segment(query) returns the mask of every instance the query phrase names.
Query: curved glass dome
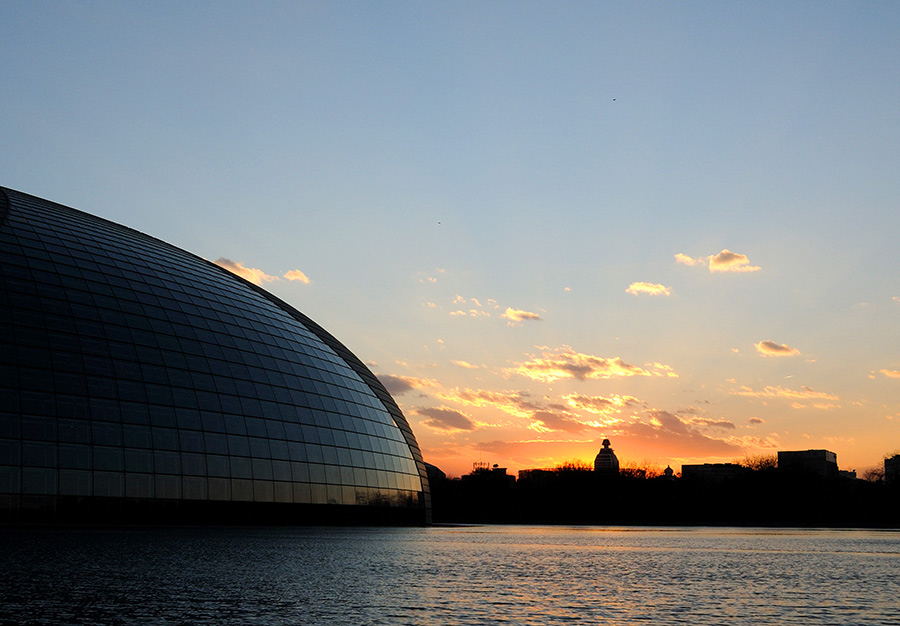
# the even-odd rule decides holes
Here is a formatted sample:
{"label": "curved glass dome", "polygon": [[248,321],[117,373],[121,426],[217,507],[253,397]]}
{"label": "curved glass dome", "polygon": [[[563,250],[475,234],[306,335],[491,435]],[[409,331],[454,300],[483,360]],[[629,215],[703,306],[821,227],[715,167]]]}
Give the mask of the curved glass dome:
{"label": "curved glass dome", "polygon": [[398,407],[372,373],[337,340],[298,311],[263,290],[212,263],[132,229],[44,200],[0,187],[0,519],[23,521],[34,519],[201,518],[208,521],[284,522],[359,521],[426,522],[430,511],[427,479],[417,441]]}

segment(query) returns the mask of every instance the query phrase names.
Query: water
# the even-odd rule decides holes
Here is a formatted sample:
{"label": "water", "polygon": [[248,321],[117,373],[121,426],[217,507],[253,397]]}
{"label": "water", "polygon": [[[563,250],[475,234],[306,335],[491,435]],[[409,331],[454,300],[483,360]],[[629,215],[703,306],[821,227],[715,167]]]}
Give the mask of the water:
{"label": "water", "polygon": [[900,532],[732,529],[507,527],[488,526],[397,529],[298,528],[0,529],[0,625],[260,624],[346,625],[567,624],[795,624],[900,625]]}

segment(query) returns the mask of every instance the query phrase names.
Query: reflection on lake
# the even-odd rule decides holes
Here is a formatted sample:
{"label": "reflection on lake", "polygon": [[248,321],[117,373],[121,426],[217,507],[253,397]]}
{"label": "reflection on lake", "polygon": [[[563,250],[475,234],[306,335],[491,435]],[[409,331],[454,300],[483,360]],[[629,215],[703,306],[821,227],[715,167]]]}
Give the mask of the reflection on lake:
{"label": "reflection on lake", "polygon": [[623,624],[900,624],[900,533],[892,531],[837,531],[766,529],[488,527],[377,528],[242,528],[0,529],[0,624],[450,624],[569,624],[573,622]]}

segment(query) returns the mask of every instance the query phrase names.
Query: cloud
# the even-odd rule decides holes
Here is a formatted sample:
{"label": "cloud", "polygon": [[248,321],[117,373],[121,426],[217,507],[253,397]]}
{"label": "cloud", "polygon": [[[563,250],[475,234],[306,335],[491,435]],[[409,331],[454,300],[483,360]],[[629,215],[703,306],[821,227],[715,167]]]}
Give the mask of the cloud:
{"label": "cloud", "polygon": [[614,414],[619,413],[625,408],[640,403],[638,399],[631,396],[622,396],[615,394],[608,397],[600,396],[588,396],[573,393],[562,397],[570,407],[577,410],[582,410],[592,414],[608,417]]}
{"label": "cloud", "polygon": [[763,424],[766,422],[762,419],[754,416],[755,417],[750,417],[748,421],[751,424]]}
{"label": "cloud", "polygon": [[710,272],[753,272],[762,269],[758,266],[750,266],[748,257],[742,254],[734,253],[724,248],[720,253],[710,258],[709,263]]}
{"label": "cloud", "polygon": [[450,390],[444,390],[436,394],[443,400],[483,408],[488,407],[498,409],[517,417],[529,417],[533,412],[544,410],[548,407],[543,403],[533,401],[528,393],[523,391],[493,391],[478,389],[455,388]]}
{"label": "cloud", "polygon": [[646,418],[616,427],[615,435],[638,440],[638,444],[644,452],[655,456],[708,457],[722,457],[733,456],[740,453],[742,449],[740,444],[731,440],[721,439],[705,435],[673,413],[662,410],[652,410],[648,412],[649,422]]}
{"label": "cloud", "polygon": [[804,386],[799,390],[794,390],[785,388],[778,386],[766,386],[763,390],[757,391],[747,386],[742,386],[736,391],[732,391],[731,394],[749,397],[764,398],[780,398],[798,400],[823,399],[828,400],[839,400],[838,396],[822,392],[815,391],[808,387]]}
{"label": "cloud", "polygon": [[692,266],[700,264],[704,265],[708,263],[708,258],[701,258],[695,259],[689,256],[682,253],[676,253],[675,256],[676,261],[685,265]]}
{"label": "cloud", "polygon": [[294,269],[287,272],[283,275],[286,280],[291,281],[301,282],[305,284],[309,284],[310,280],[305,273],[298,269]]}
{"label": "cloud", "polygon": [[452,360],[451,363],[456,366],[461,368],[468,369],[477,369],[480,367],[462,360]]}
{"label": "cloud", "polygon": [[677,253],[675,256],[676,261],[689,266],[700,265],[707,265],[711,273],[728,272],[752,272],[759,271],[762,267],[749,265],[749,260],[747,256],[742,254],[732,252],[728,249],[724,249],[716,255],[711,255],[701,258],[693,258],[682,253]]}
{"label": "cloud", "polygon": [[778,344],[769,340],[765,340],[754,344],[758,353],[763,356],[773,356],[777,357],[782,356],[792,356],[800,354],[800,351],[785,344]]}
{"label": "cloud", "polygon": [[222,257],[212,262],[256,285],[260,286],[265,282],[277,281],[279,277],[268,275],[262,270],[255,268],[249,268],[238,262]]}
{"label": "cloud", "polygon": [[472,431],[476,429],[475,423],[464,414],[451,408],[443,407],[432,407],[430,408],[415,408],[411,410],[416,414],[428,418],[420,423],[424,425],[437,430],[448,431]]}
{"label": "cloud", "polygon": [[607,379],[617,377],[644,376],[662,376],[677,377],[670,367],[657,363],[649,364],[650,370],[626,363],[620,357],[605,358],[579,353],[566,345],[554,350],[545,349],[541,357],[537,357],[504,370],[510,374],[516,374],[543,382],[551,382],[563,378],[573,378],[578,380],[597,379]]}
{"label": "cloud", "polygon": [[894,370],[882,369],[878,371],[882,374],[888,378],[896,379],[900,379],[900,371]]}
{"label": "cloud", "polygon": [[429,379],[384,374],[380,374],[376,378],[381,382],[391,395],[401,395],[415,389],[427,387],[434,387],[438,385],[436,381]]}
{"label": "cloud", "polygon": [[708,418],[698,417],[694,417],[690,419],[690,424],[711,427],[715,428],[730,429],[732,430],[737,428],[733,422],[724,419],[716,420]]}
{"label": "cloud", "polygon": [[[428,274],[424,272],[419,272],[419,282],[423,283],[427,282],[433,284],[437,282],[438,280],[437,276],[433,276]],[[443,274],[445,270],[439,268],[433,271],[438,274]]]}
{"label": "cloud", "polygon": [[531,416],[538,427],[537,430],[542,431],[559,431],[576,433],[585,431],[587,426],[565,414],[561,414],[548,411],[538,411]]}
{"label": "cloud", "polygon": [[671,288],[658,283],[634,282],[626,289],[627,293],[638,295],[642,293],[650,295],[663,295],[667,296],[671,295]]}
{"label": "cloud", "polygon": [[[263,270],[256,268],[248,268],[241,263],[232,261],[223,257],[221,257],[212,262],[241,277],[250,282],[259,286],[266,282],[272,282],[280,280],[279,276],[268,275]],[[306,284],[310,284],[310,279],[299,269],[287,271],[283,276],[286,280],[293,281],[298,281]]]}
{"label": "cloud", "polygon": [[509,307],[508,307],[501,317],[508,320],[507,325],[509,326],[513,326],[524,321],[543,321],[539,314]]}

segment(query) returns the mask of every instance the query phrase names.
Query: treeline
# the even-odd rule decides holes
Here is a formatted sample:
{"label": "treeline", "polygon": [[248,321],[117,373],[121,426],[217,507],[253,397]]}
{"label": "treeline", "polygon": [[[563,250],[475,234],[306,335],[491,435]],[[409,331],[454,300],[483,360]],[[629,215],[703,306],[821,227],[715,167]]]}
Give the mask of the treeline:
{"label": "treeline", "polygon": [[634,468],[616,475],[601,475],[584,466],[572,464],[551,470],[526,472],[517,480],[501,469],[482,469],[457,479],[447,479],[436,472],[431,481],[433,520],[438,523],[523,523],[546,524],[790,526],[837,527],[900,527],[900,485],[847,478],[824,479],[781,471],[769,464],[762,463],[755,469],[749,467],[738,476],[722,480],[672,477]]}

